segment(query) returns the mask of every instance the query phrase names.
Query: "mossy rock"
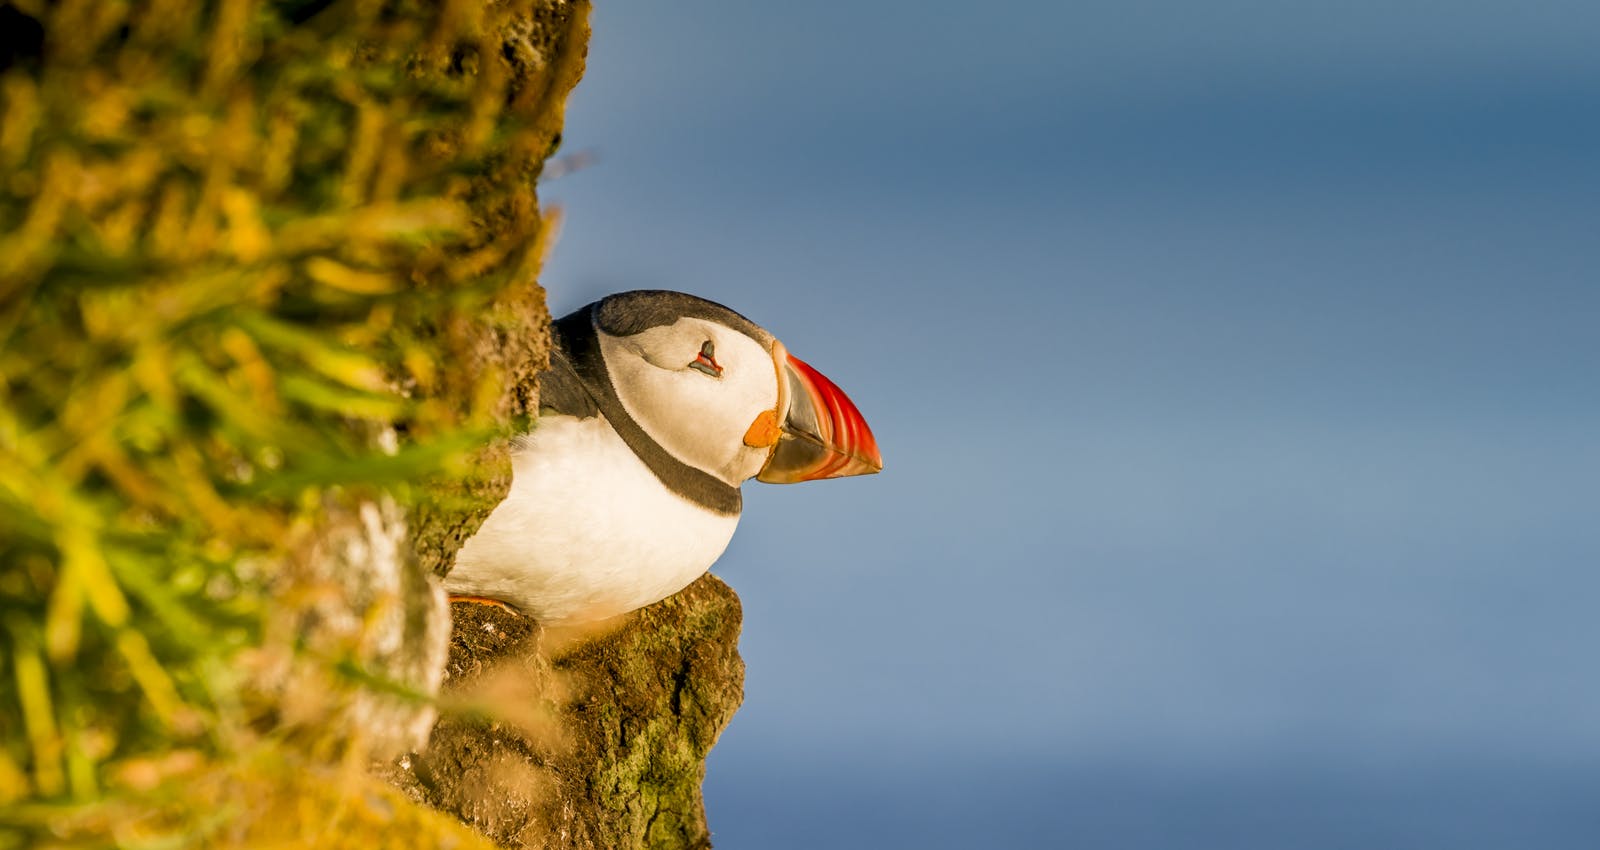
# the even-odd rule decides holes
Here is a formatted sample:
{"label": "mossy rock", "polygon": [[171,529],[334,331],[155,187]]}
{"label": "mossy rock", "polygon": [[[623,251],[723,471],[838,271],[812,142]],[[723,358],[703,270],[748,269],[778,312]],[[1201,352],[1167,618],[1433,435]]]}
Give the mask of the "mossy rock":
{"label": "mossy rock", "polygon": [[[699,790],[704,756],[739,702],[738,600],[714,578],[624,620],[610,635],[555,635],[495,609],[458,611],[445,712],[432,749],[379,771],[398,779],[402,794],[369,775],[372,755],[426,727],[443,656],[442,602],[435,582],[511,482],[507,438],[530,426],[547,357],[549,317],[537,276],[554,230],[538,203],[537,179],[560,138],[566,98],[585,68],[588,3],[571,0],[182,0],[119,3],[25,1],[0,5],[0,846],[488,846],[435,804],[503,844],[545,847],[695,847],[707,843]],[[468,791],[477,782],[518,792],[499,802]]]}
{"label": "mossy rock", "polygon": [[736,650],[742,611],[735,593],[709,573],[676,595],[617,620],[574,632],[547,630],[513,612],[475,603],[457,603],[447,691],[456,709],[437,724],[429,747],[394,766],[392,777],[413,798],[454,813],[505,847],[575,850],[710,847],[710,839],[701,793],[706,757],[742,700],[743,664]]}

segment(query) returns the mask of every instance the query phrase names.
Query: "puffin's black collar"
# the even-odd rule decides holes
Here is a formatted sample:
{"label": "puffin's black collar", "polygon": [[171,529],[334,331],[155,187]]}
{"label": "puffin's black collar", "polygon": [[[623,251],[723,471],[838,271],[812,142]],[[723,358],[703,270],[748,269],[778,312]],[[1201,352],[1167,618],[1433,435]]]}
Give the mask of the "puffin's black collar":
{"label": "puffin's black collar", "polygon": [[[561,386],[561,395],[570,396],[562,367],[569,369],[598,412],[605,417],[624,442],[668,489],[716,513],[737,516],[742,509],[742,493],[739,489],[700,469],[687,465],[667,451],[644,431],[626,410],[616,392],[603,359],[595,326],[594,310],[597,305],[590,305],[552,323],[553,342],[560,351],[552,353],[552,371],[545,373],[545,379]],[[575,415],[592,415],[572,398],[568,403],[574,410],[555,409]],[[567,363],[558,363],[557,358],[563,354]],[[541,398],[547,397],[542,381]]]}

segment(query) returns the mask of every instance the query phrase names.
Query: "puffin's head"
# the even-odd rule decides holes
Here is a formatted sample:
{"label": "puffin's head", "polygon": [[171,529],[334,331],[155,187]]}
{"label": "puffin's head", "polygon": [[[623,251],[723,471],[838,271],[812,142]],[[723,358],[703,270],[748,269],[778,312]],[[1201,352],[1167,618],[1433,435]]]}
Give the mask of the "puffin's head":
{"label": "puffin's head", "polygon": [[665,291],[633,291],[610,296],[595,305],[592,314],[601,352],[615,392],[625,409],[648,435],[678,459],[735,486],[752,477],[771,483],[788,483],[879,472],[883,464],[874,437],[854,404],[831,381],[789,353],[769,332],[724,306],[691,295]]}

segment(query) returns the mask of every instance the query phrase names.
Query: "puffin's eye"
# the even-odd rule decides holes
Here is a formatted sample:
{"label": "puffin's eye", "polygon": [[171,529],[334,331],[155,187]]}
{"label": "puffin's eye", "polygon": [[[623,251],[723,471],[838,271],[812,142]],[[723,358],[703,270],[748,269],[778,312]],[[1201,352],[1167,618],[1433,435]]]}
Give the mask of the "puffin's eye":
{"label": "puffin's eye", "polygon": [[708,340],[703,343],[699,354],[695,360],[689,363],[687,367],[697,370],[715,378],[719,378],[724,370],[716,361],[714,355],[714,346],[712,341]]}

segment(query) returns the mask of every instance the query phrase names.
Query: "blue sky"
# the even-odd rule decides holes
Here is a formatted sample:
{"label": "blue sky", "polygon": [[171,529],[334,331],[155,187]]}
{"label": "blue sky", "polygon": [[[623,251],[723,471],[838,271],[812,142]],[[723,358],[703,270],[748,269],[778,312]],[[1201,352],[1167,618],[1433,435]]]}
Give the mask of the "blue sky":
{"label": "blue sky", "polygon": [[713,755],[706,790],[718,847],[1049,846],[1069,838],[1081,846],[1595,846],[1600,824],[1580,789],[1600,787],[1600,617],[1600,283],[1600,7],[1578,2],[1030,3],[674,4],[606,1],[596,11],[588,74],[570,101],[565,149],[596,151],[598,163],[545,186],[567,223],[544,280],[557,313],[622,288],[677,288],[721,301],[759,321],[848,391],[875,427],[888,466],[883,476],[784,488],[749,485],[742,529],[716,569],[744,599],[747,702]]}

